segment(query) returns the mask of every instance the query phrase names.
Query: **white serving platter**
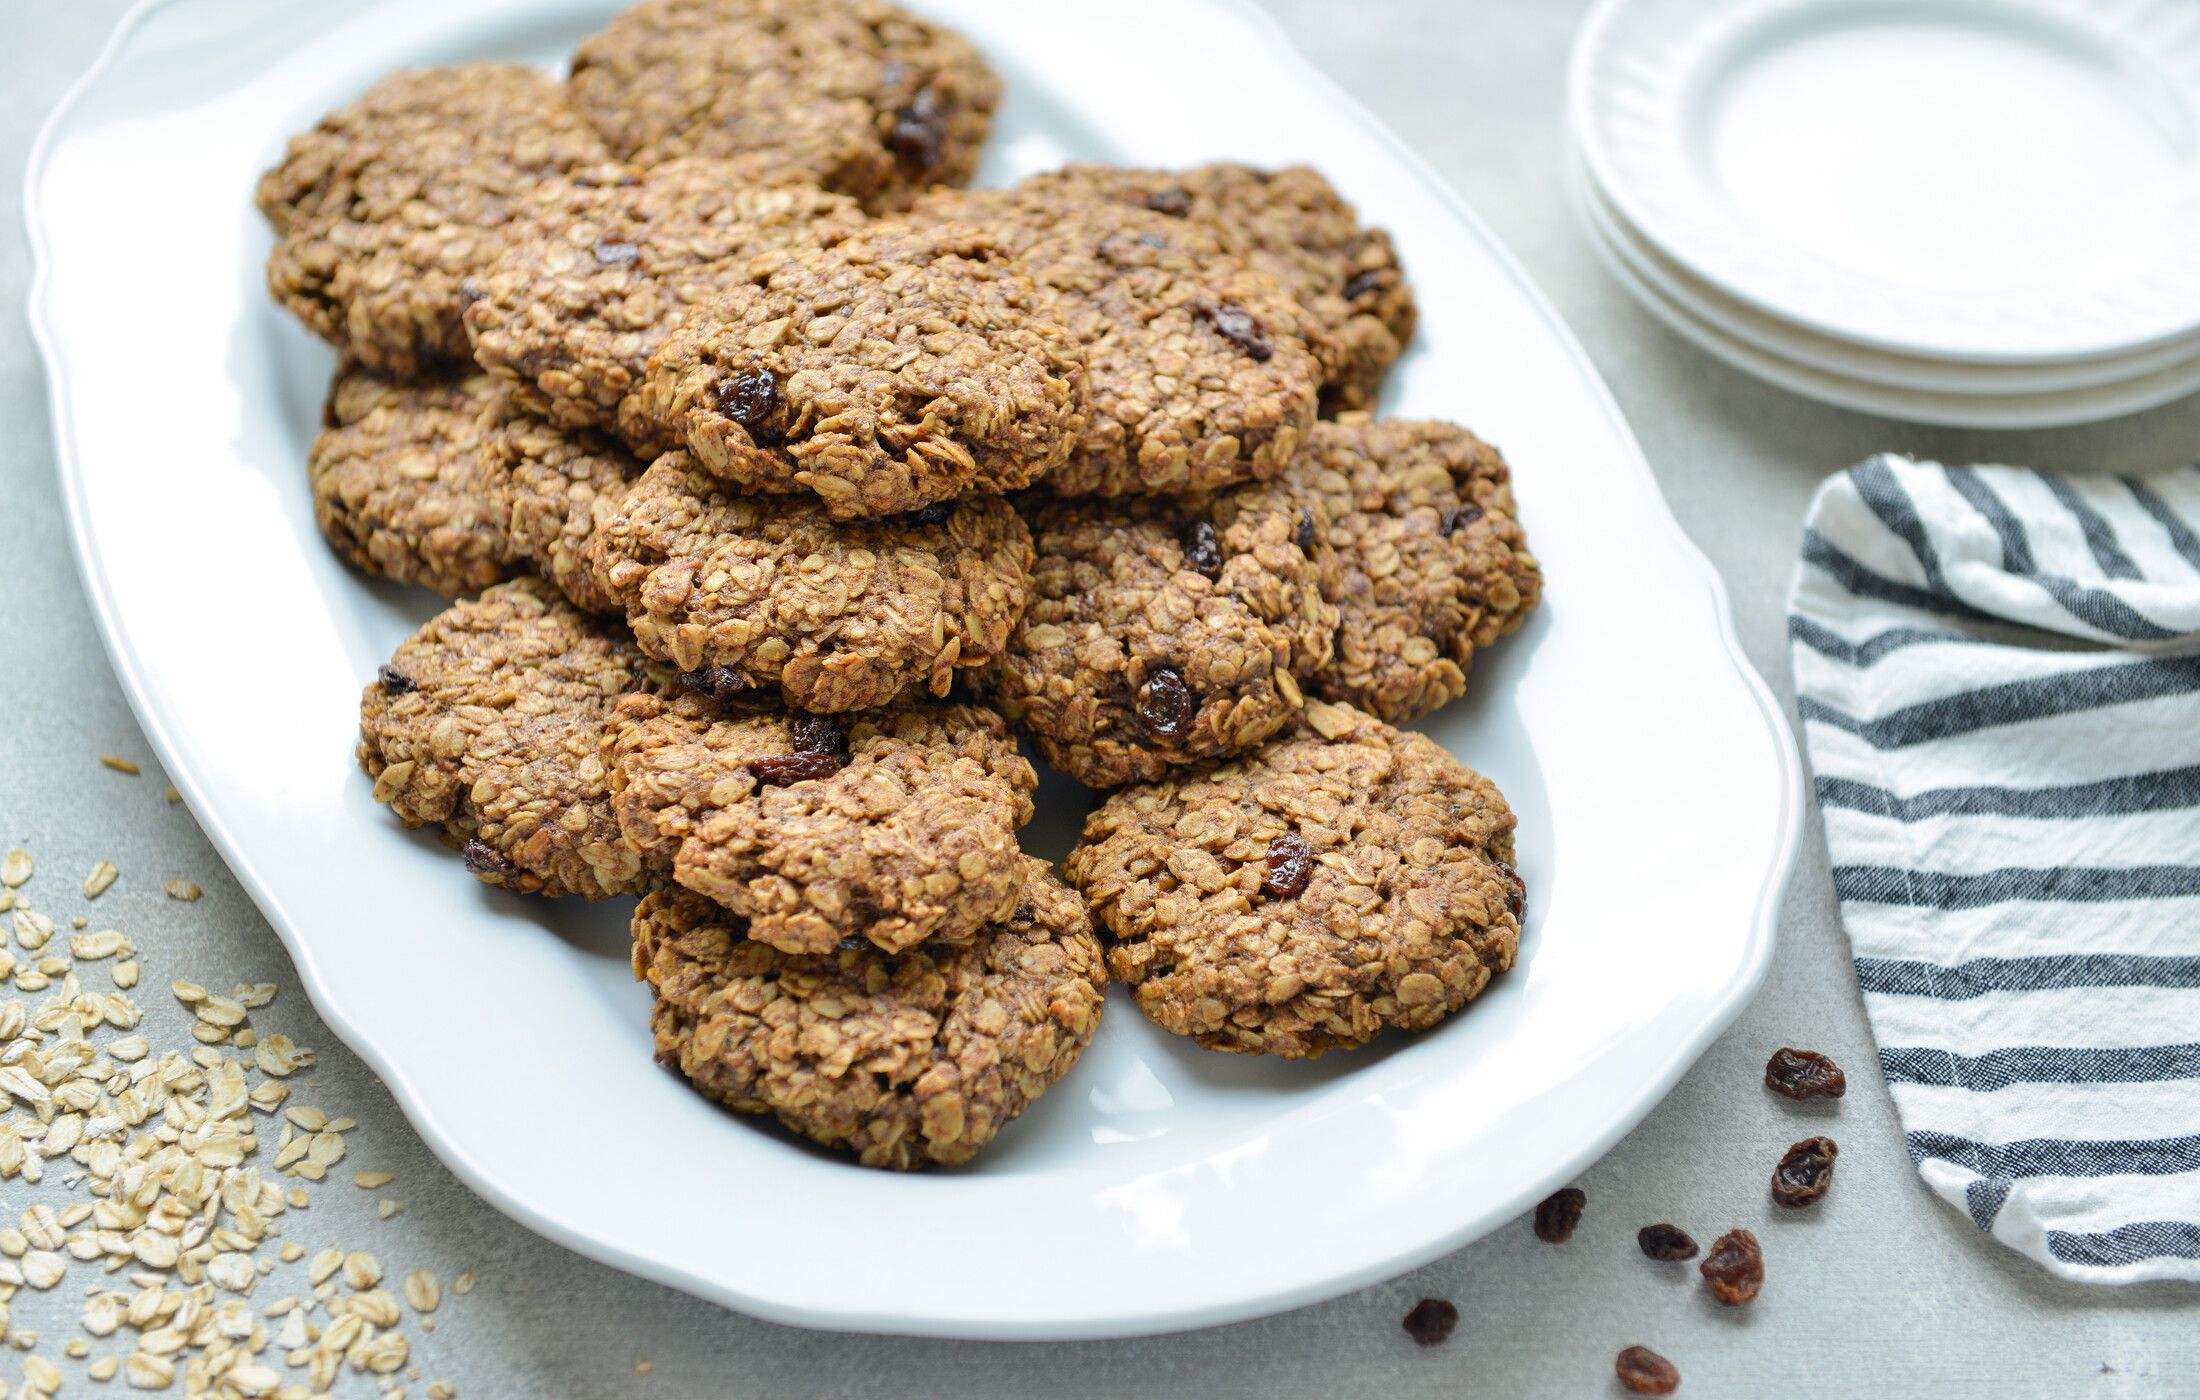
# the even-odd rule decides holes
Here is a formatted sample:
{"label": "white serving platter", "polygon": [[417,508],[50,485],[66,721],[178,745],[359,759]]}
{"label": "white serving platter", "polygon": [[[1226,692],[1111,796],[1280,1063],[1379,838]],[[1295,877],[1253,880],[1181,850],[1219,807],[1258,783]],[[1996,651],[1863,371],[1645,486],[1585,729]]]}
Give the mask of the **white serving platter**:
{"label": "white serving platter", "polygon": [[1691,272],[1759,311],[1823,335],[1886,351],[1972,363],[2031,363],[2117,357],[2200,332],[2200,6],[2179,0],[1602,0],[1583,24],[1572,57],[1570,127],[1598,188],[1649,242]]}
{"label": "white serving platter", "polygon": [[[59,468],[78,560],[116,670],[171,778],[282,938],[327,1023],[381,1074],[429,1145],[485,1199],[546,1236],[614,1265],[773,1320],[818,1327],[988,1338],[1107,1337],[1217,1324],[1334,1296],[1450,1251],[1516,1215],[1607,1149],[1653,1106],[1759,985],[1799,827],[1800,773],[1784,718],[1738,651],[1720,581],[1674,523],[1628,430],[1576,343],[1510,257],[1431,171],[1306,63],[1251,5],[1220,0],[1123,0],[1103,8],[918,0],[975,38],[1010,91],[981,179],[993,183],[1073,157],[1142,164],[1310,161],[1398,239],[1423,305],[1423,332],[1392,378],[1385,410],[1468,422],[1506,448],[1550,591],[1531,624],[1480,662],[1472,694],[1424,727],[1501,784],[1517,807],[1530,910],[1521,964],[1479,1003],[1432,1033],[1299,1065],[1215,1055],[1155,1031],[1118,990],[1086,1061],[967,1170],[910,1176],[867,1172],[716,1109],[651,1062],[645,996],[625,965],[624,906],[528,901],[477,885],[433,839],[398,829],[350,763],[358,689],[379,661],[439,603],[348,572],[314,534],[303,467],[333,357],[264,300],[260,269],[269,241],[249,194],[284,139],[394,67],[493,55],[554,64],[613,8],[603,0],[408,0],[303,6],[289,0],[173,0],[141,6],[56,115],[31,159],[26,205],[37,264],[31,319],[48,365]],[[1093,799],[1050,780],[1029,844],[1058,857]]]}

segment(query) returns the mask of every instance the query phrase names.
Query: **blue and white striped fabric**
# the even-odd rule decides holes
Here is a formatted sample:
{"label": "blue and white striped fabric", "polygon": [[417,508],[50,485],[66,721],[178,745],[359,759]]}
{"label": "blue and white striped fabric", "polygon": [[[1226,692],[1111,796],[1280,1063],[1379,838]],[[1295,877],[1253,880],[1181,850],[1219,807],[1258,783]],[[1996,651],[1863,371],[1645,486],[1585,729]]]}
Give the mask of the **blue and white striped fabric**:
{"label": "blue and white striped fabric", "polygon": [[1814,498],[1789,611],[1796,684],[1842,912],[1863,997],[1911,1155],[1928,1184],[1996,1238],[2067,1278],[2104,1282],[2200,1278],[2200,466],[2146,478],[2060,476],[2006,467],[1946,467],[1882,455],[1831,479]]}

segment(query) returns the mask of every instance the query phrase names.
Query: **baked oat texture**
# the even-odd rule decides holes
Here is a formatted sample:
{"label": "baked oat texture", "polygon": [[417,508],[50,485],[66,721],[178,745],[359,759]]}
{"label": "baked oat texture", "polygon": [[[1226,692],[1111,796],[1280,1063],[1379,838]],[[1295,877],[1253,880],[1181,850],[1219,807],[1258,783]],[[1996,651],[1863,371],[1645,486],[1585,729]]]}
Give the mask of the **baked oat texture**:
{"label": "baked oat texture", "polygon": [[590,612],[619,612],[621,603],[601,587],[587,565],[585,550],[593,535],[611,519],[641,467],[619,444],[590,431],[563,432],[519,406],[509,394],[502,396],[488,414],[481,449],[485,475],[497,494],[511,554],[549,579],[574,603]]}
{"label": "baked oat texture", "polygon": [[743,935],[741,919],[691,893],[671,889],[645,898],[634,916],[633,966],[655,993],[652,1019],[658,1055],[707,1095],[741,1113],[773,1114],[788,1130],[852,1155],[865,1166],[902,1170],[966,1162],[1067,1072],[1089,1044],[1104,1009],[1105,963],[1081,901],[1040,861],[1026,858],[1025,895],[1006,917],[966,944],[924,946],[896,956],[856,943],[817,955],[790,954]]}
{"label": "baked oat texture", "polygon": [[502,502],[481,449],[502,392],[486,374],[410,383],[388,381],[354,363],[338,370],[324,409],[325,428],[309,451],[308,472],[316,521],[338,555],[365,571],[453,596],[472,594],[508,576],[515,562]]}
{"label": "baked oat texture", "polygon": [[705,468],[754,492],[813,491],[835,519],[890,516],[975,489],[998,492],[1021,487],[1062,462],[1085,425],[1082,365],[1074,346],[1034,286],[990,234],[958,225],[881,225],[829,248],[777,249],[751,259],[744,277],[694,309],[660,345],[633,406],[642,421],[684,441]]}
{"label": "baked oat texture", "polygon": [[[804,184],[759,184],[747,162],[695,157],[671,161],[636,175],[620,166],[603,178],[580,177],[546,186],[495,263],[477,279],[465,322],[479,364],[509,381],[521,403],[561,427],[620,426],[620,407],[642,380],[649,356],[692,305],[707,300],[722,281],[739,276],[754,255],[773,248],[837,241],[868,222],[853,200]],[[628,423],[637,450],[652,456],[672,445]]]}
{"label": "baked oat texture", "polygon": [[1387,230],[1362,225],[1355,211],[1318,172],[1303,166],[1266,170],[1240,164],[1222,163],[1175,171],[1078,164],[1027,181],[1031,187],[1070,196],[1088,193],[1206,225],[1256,268],[1273,276],[1327,334],[1318,346],[1324,373],[1322,404],[1327,413],[1371,406],[1385,374],[1412,336],[1417,317],[1416,304]]}
{"label": "baked oat texture", "polygon": [[1275,278],[1248,265],[1212,229],[1090,194],[1027,184],[1010,190],[938,191],[918,202],[916,218],[963,220],[985,227],[1014,250],[1024,271],[1054,298],[1084,357],[1092,411],[1070,459],[1047,475],[1047,487],[1062,495],[1187,494],[1273,476],[1295,452],[1317,409],[1327,336]]}
{"label": "baked oat texture", "polygon": [[405,642],[362,694],[358,761],[374,782],[373,793],[410,826],[439,825],[446,843],[464,849],[467,866],[485,882],[524,892],[597,898],[647,887],[639,855],[619,837],[601,752],[605,719],[614,700],[647,680],[638,652],[567,602],[543,579],[513,579],[446,609]]}
{"label": "baked oat texture", "polygon": [[598,591],[625,609],[641,650],[686,671],[715,669],[714,688],[754,688],[803,710],[835,712],[875,708],[907,695],[946,695],[956,673],[985,665],[1001,653],[1030,596],[1033,547],[1029,531],[1004,498],[972,494],[913,515],[872,522],[834,522],[810,496],[741,496],[679,451],[658,459],[597,528],[588,553]]}
{"label": "baked oat texture", "polygon": [[969,705],[911,705],[838,719],[776,711],[730,709],[695,694],[635,695],[618,702],[604,748],[617,820],[631,845],[680,884],[743,915],[750,936],[791,952],[826,953],[851,936],[893,953],[926,940],[964,940],[1012,912],[1027,876],[1015,832],[1031,819],[1036,776],[997,714]]}
{"label": "baked oat texture", "polygon": [[1462,694],[1476,651],[1517,628],[1541,597],[1541,574],[1516,515],[1507,464],[1497,450],[1463,428],[1442,423],[1348,417],[1318,425],[1278,485],[1286,495],[1321,508],[1339,564],[1335,600],[1341,617],[1334,656],[1313,675],[1310,688],[1327,699],[1350,703],[1385,720],[1400,722],[1428,713]]}
{"label": "baked oat texture", "polygon": [[266,271],[271,294],[323,338],[376,370],[403,377],[469,364],[469,348],[461,320],[468,278],[488,270],[512,221],[542,183],[610,159],[607,149],[550,78],[515,64],[474,64],[397,72],[290,143],[283,161],[261,178],[257,201],[279,234]]}
{"label": "baked oat texture", "polygon": [[[1113,937],[1109,965],[1157,1025],[1214,1049],[1301,1058],[1367,1042],[1386,1026],[1423,1031],[1466,1004],[1515,961],[1525,894],[1512,866],[1514,817],[1497,788],[1421,735],[1405,733],[1346,707],[1315,701],[1301,730],[1220,769],[1118,792],[1088,820],[1082,842],[1067,858],[1066,875]],[[1269,883],[1279,841],[1291,835],[1304,843],[1313,863],[1297,894]]]}
{"label": "baked oat texture", "polygon": [[876,213],[900,209],[913,194],[933,184],[962,184],[973,174],[1000,94],[1000,82],[962,36],[880,0],[647,0],[626,10],[578,47],[569,86],[574,99],[620,156],[648,166],[685,155],[767,160],[791,176],[852,196]]}
{"label": "baked oat texture", "polygon": [[1033,598],[999,663],[983,674],[980,687],[1031,736],[1047,763],[1096,788],[1158,778],[1174,768],[1245,751],[1284,728],[1303,703],[1299,681],[1329,661],[1338,613],[1324,595],[1334,590],[1337,567],[1321,516],[1264,484],[1249,484],[1200,503],[1159,500],[1064,501],[1036,494],[1021,499],[1037,545]]}

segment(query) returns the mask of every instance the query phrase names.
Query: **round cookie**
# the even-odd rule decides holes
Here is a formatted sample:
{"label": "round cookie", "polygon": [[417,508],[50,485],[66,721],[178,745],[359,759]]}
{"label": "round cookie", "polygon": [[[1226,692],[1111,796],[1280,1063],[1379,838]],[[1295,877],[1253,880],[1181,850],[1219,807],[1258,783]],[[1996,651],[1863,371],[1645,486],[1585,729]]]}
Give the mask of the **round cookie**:
{"label": "round cookie", "polygon": [[462,320],[466,278],[487,268],[500,247],[504,228],[544,183],[609,159],[609,152],[551,79],[517,64],[475,63],[396,73],[289,144],[284,160],[261,178],[257,200],[280,236],[266,266],[270,293],[322,337],[378,371],[404,378],[470,362]]}
{"label": "round cookie", "polygon": [[1010,190],[938,191],[918,203],[915,218],[963,220],[983,226],[1015,252],[1020,267],[1056,300],[1057,312],[1082,350],[1091,411],[1070,458],[1045,477],[1048,489],[1071,497],[1199,493],[1272,476],[1293,456],[1317,409],[1325,335],[1273,277],[1246,264],[1211,229],[1094,195],[1027,184]]}
{"label": "round cookie", "polygon": [[1025,896],[1004,919],[967,944],[924,946],[897,956],[855,943],[818,955],[789,954],[743,935],[741,920],[692,893],[670,889],[644,898],[633,919],[633,965],[655,994],[652,1019],[658,1056],[710,1097],[741,1113],[772,1114],[792,1132],[855,1156],[864,1166],[901,1170],[964,1163],[1070,1070],[1093,1036],[1104,1008],[1105,961],[1082,904],[1041,861],[1025,858]]}
{"label": "round cookie", "polygon": [[1315,701],[1300,731],[1216,770],[1119,792],[1091,816],[1064,869],[1113,938],[1109,967],[1158,1026],[1214,1049],[1302,1058],[1367,1042],[1386,1026],[1424,1030],[1469,1002],[1515,961],[1525,894],[1512,866],[1514,817],[1496,787],[1419,734],[1405,733],[1350,709]]}
{"label": "round cookie", "polygon": [[476,592],[508,576],[514,559],[503,504],[481,450],[501,392],[488,375],[410,383],[388,381],[352,363],[338,370],[324,410],[325,428],[309,451],[308,472],[315,517],[331,547],[344,559],[367,572],[455,597]]}
{"label": "round cookie", "polygon": [[[520,402],[561,427],[615,426],[621,405],[643,379],[649,356],[685,314],[765,249],[836,241],[868,222],[853,201],[806,184],[758,184],[746,161],[697,158],[671,161],[636,176],[621,168],[604,180],[582,178],[548,185],[496,262],[475,280],[465,322],[479,364],[511,382]],[[638,450],[650,456],[674,444],[647,438],[640,423],[629,423]]]}
{"label": "round cookie", "polygon": [[1030,178],[1026,185],[1070,195],[1087,192],[1200,223],[1222,235],[1233,249],[1259,270],[1272,275],[1327,334],[1317,348],[1323,363],[1322,407],[1326,413],[1367,407],[1374,402],[1385,374],[1412,336],[1417,317],[1416,304],[1387,231],[1361,225],[1355,211],[1316,170],[1302,166],[1269,170],[1223,162],[1175,172],[1079,164]]}
{"label": "round cookie", "polygon": [[1023,486],[1062,462],[1085,425],[1082,362],[1044,298],[988,234],[966,227],[881,225],[829,248],[784,248],[761,253],[716,297],[696,307],[661,344],[631,408],[649,430],[682,439],[705,468],[753,492],[814,492],[834,519],[878,517],[911,510],[973,490],[999,492]]}
{"label": "round cookie", "polygon": [[1334,655],[1312,675],[1310,689],[1395,723],[1423,715],[1461,695],[1475,652],[1518,627],[1540,598],[1541,574],[1516,517],[1507,464],[1496,449],[1451,423],[1393,420],[1371,421],[1354,415],[1318,425],[1278,485],[1286,494],[1320,507],[1340,566],[1333,594],[1341,618]]}
{"label": "round cookie", "polygon": [[1159,778],[1170,770],[1249,749],[1284,728],[1303,703],[1299,680],[1329,660],[1337,615],[1325,595],[1335,587],[1336,564],[1317,513],[1260,484],[1238,487],[1205,503],[1153,500],[1073,503],[1035,495],[1022,501],[1037,544],[1033,597],[998,664],[982,674],[979,687],[1034,739],[1045,761],[1083,783],[1098,787]]}
{"label": "round cookie", "polygon": [[362,694],[358,759],[382,801],[410,826],[439,824],[445,843],[463,848],[467,867],[485,882],[524,892],[597,898],[647,887],[640,857],[618,834],[601,750],[605,720],[614,700],[647,681],[639,653],[564,600],[543,580],[524,577],[452,605],[402,644]]}
{"label": "round cookie", "polygon": [[1013,910],[1026,877],[1015,832],[1031,819],[1036,776],[997,714],[968,705],[913,705],[843,717],[726,708],[693,694],[628,696],[614,707],[603,748],[618,824],[630,844],[684,887],[707,896],[745,917],[750,936],[788,951],[824,953],[851,936],[893,953],[923,941],[965,940]]}
{"label": "round cookie", "polygon": [[686,671],[714,670],[713,689],[760,689],[799,709],[830,712],[875,708],[908,694],[946,695],[955,673],[988,664],[1002,651],[1029,598],[1033,550],[1030,533],[1004,498],[974,494],[882,521],[834,522],[812,496],[739,496],[682,452],[660,457],[597,527],[588,554],[598,592],[626,611],[641,649]]}
{"label": "round cookie", "polygon": [[644,0],[582,43],[574,56],[569,86],[572,97],[620,156],[650,166],[680,156],[738,157],[766,161],[787,174],[854,197],[875,213],[900,209],[913,194],[933,184],[962,184],[973,174],[1000,94],[1000,83],[971,45],[957,33],[880,0]]}

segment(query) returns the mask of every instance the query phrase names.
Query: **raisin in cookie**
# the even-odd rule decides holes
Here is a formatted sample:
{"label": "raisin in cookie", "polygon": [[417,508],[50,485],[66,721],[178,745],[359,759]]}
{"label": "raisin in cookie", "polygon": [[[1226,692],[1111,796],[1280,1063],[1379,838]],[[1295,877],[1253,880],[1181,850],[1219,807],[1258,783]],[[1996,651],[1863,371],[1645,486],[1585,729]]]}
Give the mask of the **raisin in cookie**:
{"label": "raisin in cookie", "polygon": [[997,714],[968,705],[914,705],[841,717],[724,707],[691,692],[662,698],[640,693],[620,701],[610,718],[604,751],[617,819],[630,844],[681,884],[743,915],[751,936],[792,952],[828,952],[843,938],[860,938],[892,953],[924,940],[963,940],[1012,911],[1026,878],[1015,832],[1031,819],[1036,777]]}
{"label": "raisin in cookie", "polygon": [[1093,194],[1206,225],[1256,268],[1276,278],[1327,334],[1319,345],[1324,375],[1322,402],[1326,412],[1363,408],[1373,402],[1384,376],[1411,337],[1417,317],[1415,302],[1387,231],[1362,225],[1353,209],[1319,173],[1305,166],[1273,170],[1226,163],[1173,171],[1080,164],[1031,178],[1026,185],[1062,195]]}
{"label": "raisin in cookie", "polygon": [[638,652],[561,598],[543,579],[517,579],[452,606],[403,643],[362,695],[358,760],[374,783],[373,794],[411,826],[438,824],[447,843],[463,848],[467,866],[483,881],[519,891],[596,898],[646,887],[641,858],[619,835],[601,751],[605,721],[615,700],[649,681]]}
{"label": "raisin in cookie", "polygon": [[712,671],[714,691],[758,689],[799,709],[833,712],[875,708],[908,694],[946,695],[956,673],[985,665],[1002,651],[1029,598],[1033,549],[1029,531],[1004,498],[974,494],[876,522],[834,522],[811,496],[740,496],[680,452],[656,461],[597,528],[588,553],[597,589],[625,609],[642,650],[685,671]]}
{"label": "raisin in cookie", "polygon": [[[640,174],[557,182],[544,189],[495,263],[477,279],[465,319],[477,362],[510,382],[521,403],[562,427],[621,427],[621,406],[641,383],[649,357],[688,310],[740,273],[757,253],[779,247],[829,243],[856,231],[868,222],[852,200],[805,184],[758,184],[740,161],[697,158],[671,161]],[[674,444],[648,437],[638,419],[623,423],[638,450],[649,456]]]}
{"label": "raisin in cookie", "polygon": [[1386,1026],[1424,1030],[1470,1001],[1515,960],[1524,890],[1512,867],[1515,818],[1496,787],[1423,736],[1405,733],[1346,707],[1311,701],[1305,727],[1251,755],[1210,771],[1125,790],[1094,813],[1066,863],[1066,875],[1113,938],[1109,965],[1156,1024],[1215,1049],[1302,1058],[1366,1042]]}
{"label": "raisin in cookie", "polygon": [[626,10],[576,50],[569,87],[573,98],[620,156],[650,166],[683,155],[767,160],[786,174],[856,198],[875,213],[896,210],[930,184],[963,184],[974,170],[1000,94],[1000,83],[971,45],[958,34],[880,0],[647,0]]}
{"label": "raisin in cookie", "polygon": [[514,563],[503,503],[481,449],[502,391],[487,375],[411,383],[394,382],[349,363],[336,374],[324,411],[325,428],[309,452],[308,471],[316,521],[333,549],[356,568],[452,596],[472,594],[508,576]]}
{"label": "raisin in cookie", "polygon": [[835,519],[878,517],[911,510],[976,489],[998,493],[1025,485],[1064,460],[1085,424],[1082,362],[1044,298],[988,233],[954,225],[882,225],[828,248],[782,249],[760,254],[714,298],[697,306],[660,345],[635,404],[636,417],[685,443],[704,467],[750,491],[815,493]]}
{"label": "raisin in cookie", "polygon": [[1339,564],[1335,600],[1341,619],[1334,656],[1312,676],[1311,690],[1396,723],[1422,715],[1461,695],[1475,652],[1518,627],[1540,598],[1541,574],[1516,515],[1507,466],[1499,452],[1464,429],[1440,422],[1367,421],[1356,416],[1315,426],[1306,449],[1277,483],[1285,493],[1322,509]]}
{"label": "raisin in cookie", "polygon": [[291,142],[283,162],[262,176],[257,200],[279,234],[266,271],[270,293],[319,335],[374,369],[404,377],[469,363],[469,346],[461,320],[467,277],[488,269],[509,224],[541,184],[609,159],[608,151],[550,78],[514,64],[477,63],[396,73]]}
{"label": "raisin in cookie", "polygon": [[1002,918],[966,944],[928,944],[896,956],[854,941],[820,954],[790,954],[747,936],[739,917],[687,891],[667,890],[644,898],[634,917],[633,966],[654,992],[652,1020],[658,1056],[707,1095],[742,1113],[771,1114],[795,1134],[852,1154],[865,1166],[902,1170],[964,1163],[1070,1070],[1090,1042],[1104,1009],[1105,961],[1082,904],[1040,861],[1024,857],[1024,896]]}
{"label": "raisin in cookie", "polygon": [[1057,301],[1058,313],[1083,351],[1092,410],[1075,450],[1045,481],[1061,495],[1187,494],[1273,476],[1294,453],[1317,409],[1325,335],[1276,280],[1233,254],[1211,229],[1096,196],[1025,185],[1016,189],[936,193],[919,202],[915,217],[966,220],[984,225],[1016,252],[1021,267]]}
{"label": "raisin in cookie", "polygon": [[1032,736],[1045,761],[1091,787],[1158,778],[1172,768],[1246,750],[1282,729],[1303,703],[1298,681],[1329,661],[1337,615],[1325,595],[1335,589],[1336,564],[1320,516],[1262,484],[1238,487],[1206,502],[1062,501],[1034,495],[1022,501],[1037,544],[1033,598],[999,663],[981,676],[980,688]]}

